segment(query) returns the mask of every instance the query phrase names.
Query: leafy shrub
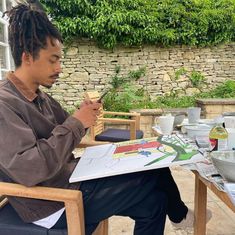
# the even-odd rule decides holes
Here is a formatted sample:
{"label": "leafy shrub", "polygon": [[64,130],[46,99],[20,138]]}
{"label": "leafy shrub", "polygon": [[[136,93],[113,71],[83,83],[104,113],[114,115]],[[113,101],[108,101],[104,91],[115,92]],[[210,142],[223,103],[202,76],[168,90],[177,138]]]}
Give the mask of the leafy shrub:
{"label": "leafy shrub", "polygon": [[175,79],[177,80],[181,77],[179,76],[186,75],[187,74],[187,70],[183,67],[179,69],[175,72]]}
{"label": "leafy shrub", "polygon": [[195,106],[195,102],[197,98],[235,98],[235,81],[233,80],[228,80],[226,81],[220,85],[209,91],[200,93],[193,96],[184,96],[180,97],[175,93],[165,96],[160,96],[153,102],[158,105],[157,106],[157,107],[164,108],[183,108],[188,107]]}
{"label": "leafy shrub", "polygon": [[133,81],[137,81],[140,77],[144,75],[146,71],[146,69],[145,67],[141,67],[141,68],[135,71],[130,71],[127,76],[120,75],[121,69],[121,68],[118,64],[115,68],[115,75],[111,77],[111,81],[110,84],[114,90],[118,89],[126,84],[131,82]]}
{"label": "leafy shrub", "polygon": [[142,108],[184,108],[194,106],[197,98],[235,98],[235,81],[231,80],[224,81],[225,82],[213,89],[208,92],[204,92],[191,96],[180,96],[176,93],[171,93],[170,95],[160,96],[153,100],[152,101],[146,91],[136,89],[133,85],[126,84],[123,92],[118,92],[114,94],[110,94],[109,98],[105,101],[105,107],[107,110],[118,111],[123,111],[127,112],[131,109]]}
{"label": "leafy shrub", "polygon": [[235,98],[235,81],[233,80],[228,80],[226,81],[209,92],[202,93],[200,96],[202,98]]}
{"label": "leafy shrub", "polygon": [[104,108],[110,111],[120,111],[127,112],[142,100],[144,95],[143,91],[142,91],[136,87],[134,82],[141,78],[145,73],[146,70],[145,67],[139,68],[138,70],[134,71],[130,71],[126,76],[124,75],[120,75],[121,70],[121,66],[116,66],[115,70],[115,74],[111,79],[111,83],[110,81],[111,88],[109,92],[105,97],[103,103],[104,104]]}
{"label": "leafy shrub", "polygon": [[188,77],[188,78],[191,83],[193,87],[195,87],[199,88],[202,84],[203,83],[205,83],[206,79],[204,75],[200,74],[202,73],[194,70],[190,73],[183,67],[179,69],[175,72],[175,78],[177,81],[180,77],[180,76],[184,75],[184,76]]}
{"label": "leafy shrub", "polygon": [[162,96],[157,97],[154,103],[155,103],[157,108],[183,108],[190,107],[195,105],[195,96],[184,96],[180,97],[176,95],[178,94],[170,94],[172,95]]}
{"label": "leafy shrub", "polygon": [[206,46],[231,41],[235,39],[235,0],[229,0],[144,0],[58,0],[40,0],[46,7],[48,12],[57,26],[58,26],[64,37],[67,41],[71,41],[75,37],[86,37],[96,40],[102,46],[109,48],[113,48],[118,42],[128,46],[145,44],[146,43],[156,43],[167,46],[175,44],[196,45]]}
{"label": "leafy shrub", "polygon": [[105,97],[104,102],[104,109],[108,110],[109,111],[114,111],[129,112],[129,110],[135,108],[139,108],[139,104],[142,102],[143,96],[139,95],[138,90],[136,87],[132,86],[130,86],[126,84],[126,85],[123,86],[122,91],[113,90],[112,92]]}
{"label": "leafy shrub", "polygon": [[206,79],[205,78],[201,73],[194,70],[193,70],[189,78],[191,82],[193,87],[198,87],[203,83],[204,83]]}

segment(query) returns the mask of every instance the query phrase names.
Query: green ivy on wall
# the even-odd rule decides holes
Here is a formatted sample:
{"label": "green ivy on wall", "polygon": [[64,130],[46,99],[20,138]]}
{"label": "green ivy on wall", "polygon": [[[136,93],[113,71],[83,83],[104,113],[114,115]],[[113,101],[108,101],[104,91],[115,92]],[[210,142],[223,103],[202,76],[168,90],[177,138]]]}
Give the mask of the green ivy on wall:
{"label": "green ivy on wall", "polygon": [[82,37],[90,38],[96,40],[98,44],[106,48],[112,48],[118,43],[129,46],[146,44],[158,44],[166,46],[177,44],[206,46],[235,40],[235,0],[49,0],[41,0],[54,22],[59,28],[62,33],[65,40],[69,42],[75,38]]}

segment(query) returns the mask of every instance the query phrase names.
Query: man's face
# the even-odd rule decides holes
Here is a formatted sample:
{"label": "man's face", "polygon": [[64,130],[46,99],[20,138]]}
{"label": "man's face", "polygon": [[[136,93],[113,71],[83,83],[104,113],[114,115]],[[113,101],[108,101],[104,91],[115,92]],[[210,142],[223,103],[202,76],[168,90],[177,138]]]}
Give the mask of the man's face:
{"label": "man's face", "polygon": [[61,57],[61,44],[58,40],[54,39],[53,38],[53,43],[54,45],[51,44],[51,41],[48,37],[47,42],[47,46],[45,49],[41,49],[37,58],[33,60],[31,57],[31,65],[30,72],[33,84],[37,87],[40,85],[49,88],[55,83],[58,78],[59,74],[61,71],[61,65],[60,61]]}

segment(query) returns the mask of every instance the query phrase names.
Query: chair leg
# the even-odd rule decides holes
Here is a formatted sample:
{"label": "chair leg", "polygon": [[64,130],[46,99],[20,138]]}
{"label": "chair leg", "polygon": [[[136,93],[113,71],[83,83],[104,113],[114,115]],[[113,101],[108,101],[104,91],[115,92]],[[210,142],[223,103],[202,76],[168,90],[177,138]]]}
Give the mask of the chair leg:
{"label": "chair leg", "polygon": [[91,235],[108,235],[108,219],[101,221],[98,226],[94,233]]}

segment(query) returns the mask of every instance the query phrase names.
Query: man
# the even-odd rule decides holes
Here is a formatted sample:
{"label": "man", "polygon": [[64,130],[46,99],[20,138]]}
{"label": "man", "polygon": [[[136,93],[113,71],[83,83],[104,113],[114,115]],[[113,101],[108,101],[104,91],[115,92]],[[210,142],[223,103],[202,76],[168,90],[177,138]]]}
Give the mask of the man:
{"label": "man", "polygon": [[[0,118],[1,122],[0,141],[0,167],[1,177],[4,181],[15,182],[28,186],[37,185],[81,190],[83,194],[86,234],[91,234],[100,221],[113,215],[129,216],[135,220],[134,235],[163,235],[167,206],[166,194],[157,187],[160,177],[158,171],[152,171],[112,177],[73,184],[69,184],[69,178],[76,164],[72,152],[80,142],[87,129],[96,122],[100,107],[100,103],[84,101],[79,109],[69,116],[54,99],[39,89],[40,85],[49,88],[57,81],[61,69],[60,65],[62,40],[58,31],[48,19],[44,12],[26,4],[19,4],[7,12],[9,19],[9,42],[15,64],[15,71],[8,74],[7,79],[0,83]],[[10,197],[9,201],[23,220],[28,223],[32,223],[49,228],[66,227],[65,213],[63,204],[56,202]]]}

